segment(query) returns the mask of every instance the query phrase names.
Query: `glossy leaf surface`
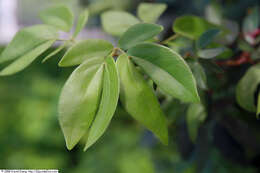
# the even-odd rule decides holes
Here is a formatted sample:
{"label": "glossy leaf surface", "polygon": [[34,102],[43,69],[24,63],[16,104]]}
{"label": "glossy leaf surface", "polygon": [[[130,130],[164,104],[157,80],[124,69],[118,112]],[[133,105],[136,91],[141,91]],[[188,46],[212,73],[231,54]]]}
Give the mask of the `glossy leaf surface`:
{"label": "glossy leaf surface", "polygon": [[15,59],[20,57],[28,53],[42,44],[49,40],[57,39],[58,37],[58,33],[56,29],[50,26],[46,25],[35,25],[37,26],[28,27],[23,29],[18,32],[17,33],[2,53],[0,59],[0,63],[1,63]]}
{"label": "glossy leaf surface", "polygon": [[126,54],[122,54],[117,61],[117,66],[119,71],[121,87],[120,92],[120,99],[124,106],[127,112],[131,115],[138,121],[154,133],[164,144],[168,144],[168,137],[167,124],[166,119],[160,107],[160,105],[151,87],[147,84],[142,75],[135,67]]}
{"label": "glossy leaf surface", "polygon": [[63,133],[65,137],[67,147],[69,150],[72,149],[87,132],[93,120],[99,105],[100,101],[100,97],[102,88],[103,70],[104,68],[102,64],[105,59],[95,58],[87,61],[80,65],[71,75],[64,86],[60,97],[59,106],[59,120]]}
{"label": "glossy leaf surface", "polygon": [[77,65],[83,62],[88,59],[90,59],[96,57],[104,58],[106,56],[112,51],[113,47],[113,45],[109,42],[104,40],[96,39],[89,39],[80,42],[71,47],[66,53],[62,59],[59,63],[60,64],[58,65],[63,67]]}
{"label": "glossy leaf surface", "polygon": [[153,24],[144,23],[140,23],[132,26],[123,34],[119,40],[118,45],[119,43],[119,47],[125,50],[126,50],[133,46],[137,44],[148,40],[159,34],[163,29],[163,27],[159,25]]}
{"label": "glossy leaf surface", "polygon": [[24,69],[32,63],[36,58],[53,45],[53,43],[57,40],[51,40],[44,43],[39,46],[38,46],[34,49],[30,51],[16,60],[6,67],[0,72],[0,76],[2,76],[11,75],[16,73]]}
{"label": "glossy leaf surface", "polygon": [[199,97],[197,92],[196,83],[191,71],[189,67],[186,63],[182,58],[182,57],[170,49],[166,47],[150,43],[143,43],[135,46],[128,50],[128,54],[132,56],[135,63],[142,67],[146,74],[151,77],[154,82],[165,92],[176,98],[177,98],[185,102],[195,102],[199,101]]}
{"label": "glossy leaf surface", "polygon": [[114,60],[111,56],[107,57],[106,56],[104,73],[103,86],[102,95],[99,108],[96,115],[95,119],[89,131],[86,145],[84,150],[86,150],[96,142],[103,134],[109,125],[112,118],[115,112],[117,106],[119,95],[119,85],[120,87],[119,77]]}

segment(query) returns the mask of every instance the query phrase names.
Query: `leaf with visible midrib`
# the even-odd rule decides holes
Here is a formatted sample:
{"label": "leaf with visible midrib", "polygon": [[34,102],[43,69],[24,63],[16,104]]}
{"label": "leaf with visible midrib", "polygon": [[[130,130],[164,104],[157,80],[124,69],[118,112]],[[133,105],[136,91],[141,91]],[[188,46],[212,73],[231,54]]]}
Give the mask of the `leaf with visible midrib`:
{"label": "leaf with visible midrib", "polygon": [[22,70],[32,63],[36,58],[53,45],[53,43],[57,40],[51,40],[44,43],[32,50],[27,53],[18,59],[16,60],[6,67],[0,72],[0,76],[2,76],[11,75],[16,73]]}
{"label": "leaf with visible midrib", "polygon": [[86,150],[96,142],[103,134],[107,128],[113,116],[117,106],[119,95],[119,78],[117,70],[115,64],[114,59],[110,56],[106,57],[105,64],[104,75],[103,86],[102,97],[101,99],[99,108],[95,119],[89,131],[86,145],[84,150]]}
{"label": "leaf with visible midrib", "polygon": [[146,82],[140,72],[136,69],[134,65],[129,59],[126,54],[122,54],[117,60],[117,65],[119,72],[121,86],[120,87],[120,99],[124,106],[127,112],[132,115],[135,119],[141,123],[150,130],[160,139],[163,144],[168,144],[168,137],[167,122],[165,117],[160,107],[160,105],[152,89]]}
{"label": "leaf with visible midrib", "polygon": [[163,29],[163,27],[159,25],[153,24],[144,23],[140,23],[132,26],[123,34],[119,40],[118,44],[120,48],[126,50],[135,45],[144,41],[146,41],[153,38],[155,36],[159,34]]}
{"label": "leaf with visible midrib", "polygon": [[60,6],[52,7],[43,11],[40,13],[40,17],[45,24],[51,25],[66,32],[69,32],[73,25],[73,15],[69,8],[67,6],[63,5]]}
{"label": "leaf with visible midrib", "polygon": [[58,37],[58,32],[54,27],[46,25],[36,25],[34,26],[25,28],[16,33],[16,34],[12,40],[5,49],[2,53],[0,59],[0,63],[3,63],[20,57],[28,53],[42,44],[49,40],[57,39]]}
{"label": "leaf with visible midrib", "polygon": [[97,57],[101,57],[102,58],[106,56],[112,51],[113,47],[113,45],[109,42],[104,40],[96,39],[87,39],[89,40],[85,40],[78,43],[73,46],[68,50],[59,63],[59,66],[64,67],[70,66],[77,65],[85,61],[85,60]]}
{"label": "leaf with visible midrib", "polygon": [[72,149],[87,132],[93,120],[99,105],[101,92],[102,88],[103,70],[104,68],[102,64],[105,59],[95,58],[86,61],[82,64],[73,72],[64,86],[61,95],[59,103],[59,120],[63,133],[65,137],[67,147],[69,150]]}
{"label": "leaf with visible midrib", "polygon": [[177,98],[185,102],[197,102],[200,100],[198,95],[196,86],[196,82],[189,67],[182,58],[181,56],[166,47],[155,44],[149,43],[143,43],[135,46],[129,49],[127,53],[132,56],[132,59],[145,71],[147,75],[151,77],[154,82],[165,92],[176,98]]}

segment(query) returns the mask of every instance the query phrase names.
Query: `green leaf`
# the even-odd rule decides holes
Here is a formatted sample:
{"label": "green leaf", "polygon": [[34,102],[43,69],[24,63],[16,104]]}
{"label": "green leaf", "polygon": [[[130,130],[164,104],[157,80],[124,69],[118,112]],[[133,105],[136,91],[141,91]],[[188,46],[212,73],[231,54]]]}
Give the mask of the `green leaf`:
{"label": "green leaf", "polygon": [[180,54],[184,54],[188,52],[192,52],[193,46],[193,41],[187,38],[182,36],[178,36],[178,37],[173,40],[172,40],[168,42],[167,41],[167,46],[174,51]]}
{"label": "green leaf", "polygon": [[260,112],[260,92],[258,93],[257,102],[257,110],[256,115],[259,120]]}
{"label": "green leaf", "polygon": [[164,144],[168,144],[168,137],[167,124],[166,119],[160,107],[160,105],[152,89],[146,82],[140,72],[136,69],[134,65],[127,56],[126,54],[122,54],[117,60],[117,65],[119,72],[121,86],[120,99],[124,106],[127,112],[132,115],[135,119],[141,123],[155,134]]}
{"label": "green leaf", "polygon": [[89,11],[88,10],[84,10],[80,15],[78,19],[77,25],[74,33],[73,36],[75,38],[85,26],[88,20],[89,15]]}
{"label": "green leaf", "polygon": [[207,113],[204,106],[200,103],[194,103],[196,104],[191,104],[188,109],[187,114],[186,120],[189,134],[190,138],[193,141],[191,142],[195,142],[195,141],[197,137],[199,128],[201,124],[202,123],[204,122],[207,116]]}
{"label": "green leaf", "polygon": [[42,60],[42,63],[46,62],[48,60],[53,57],[55,56],[53,55],[55,55],[65,48],[68,44],[68,42],[63,43],[65,44],[60,45],[57,49],[52,52]]}
{"label": "green leaf", "polygon": [[236,88],[236,98],[239,105],[246,110],[252,112],[256,112],[255,97],[255,93],[260,82],[260,64],[259,64],[252,66],[246,73],[239,82]]}
{"label": "green leaf", "polygon": [[207,6],[205,11],[205,15],[208,21],[214,24],[220,25],[222,24],[223,16],[223,12],[220,5],[216,3],[212,2],[214,3],[209,3],[211,4]]}
{"label": "green leaf", "polygon": [[232,51],[233,50],[227,47],[224,47],[224,51],[215,58],[218,59],[227,59],[231,58],[234,54],[234,52]]}
{"label": "green leaf", "polygon": [[22,56],[26,54],[31,51],[31,50],[36,48],[42,44],[49,40],[57,39],[58,37],[58,33],[56,29],[50,26],[46,25],[35,25],[37,26],[28,27],[23,29],[18,32],[17,33],[2,53],[0,59],[0,63],[3,63],[7,61],[13,60]]}
{"label": "green leaf", "polygon": [[238,48],[243,51],[251,53],[253,53],[254,49],[249,43],[244,40],[240,39],[238,42]]}
{"label": "green leaf", "polygon": [[100,138],[107,128],[115,112],[117,106],[119,95],[119,85],[120,87],[119,77],[113,57],[109,56],[110,57],[106,57],[105,62],[105,70],[104,68],[105,74],[104,72],[103,88],[101,100],[99,108],[95,119],[89,131],[86,145],[84,150],[86,150],[91,146]]}
{"label": "green leaf", "polygon": [[148,40],[159,34],[163,29],[163,27],[159,25],[153,24],[144,23],[140,23],[132,26],[123,34],[119,40],[118,44],[120,48],[126,50],[133,46],[137,44]]}
{"label": "green leaf", "polygon": [[201,35],[196,43],[197,43],[197,48],[199,49],[203,49],[210,44],[219,33],[221,31],[218,29],[211,29],[207,31]]}
{"label": "green leaf", "polygon": [[69,8],[67,6],[63,5],[61,6],[53,7],[45,10],[40,13],[40,17],[43,22],[49,25],[51,25],[63,31],[68,32],[69,32],[73,25],[73,15]]}
{"label": "green leaf", "polygon": [[204,89],[202,90],[206,90],[208,89],[207,84],[207,77],[203,67],[201,65],[198,61],[191,61],[193,62],[188,62],[189,65],[191,69],[196,80],[196,82],[199,88]]}
{"label": "green leaf", "polygon": [[174,32],[176,32],[176,33],[194,40],[198,39],[202,34],[208,30],[213,29],[217,29],[219,28],[217,25],[210,23],[204,19],[196,16],[188,15],[186,16],[178,17],[175,21],[173,27]]}
{"label": "green leaf", "polygon": [[102,58],[106,56],[112,51],[113,47],[113,45],[109,42],[104,40],[96,39],[89,39],[80,42],[71,47],[66,53],[62,59],[59,63],[59,66],[64,67],[68,66],[72,66],[77,65],[83,62],[88,59],[95,58],[93,57],[98,57]]}
{"label": "green leaf", "polygon": [[45,51],[52,46],[52,44],[57,40],[49,40],[51,41],[46,41],[46,42],[38,46],[34,49],[33,49],[18,59],[16,60],[6,67],[0,72],[0,76],[2,76],[11,75],[16,73],[24,69],[28,66],[40,55]]}
{"label": "green leaf", "polygon": [[225,48],[223,47],[217,47],[219,48],[206,49],[200,50],[198,51],[198,55],[200,58],[204,58],[207,59],[213,58],[221,54],[225,51]]}
{"label": "green leaf", "polygon": [[104,12],[101,16],[101,19],[103,28],[105,31],[106,32],[114,36],[120,36],[131,26],[136,24],[140,22],[136,17],[129,13],[121,11],[106,11],[108,12]]}
{"label": "green leaf", "polygon": [[137,15],[142,21],[150,23],[155,23],[165,10],[166,10],[167,6],[166,4],[160,3],[141,3],[138,7],[137,11]]}
{"label": "green leaf", "polygon": [[254,8],[253,8],[251,13],[244,19],[242,29],[244,34],[247,34],[252,32],[256,30],[260,24],[260,18],[259,9],[260,8],[256,7]]}
{"label": "green leaf", "polygon": [[155,44],[149,43],[143,43],[129,49],[128,54],[131,55],[134,62],[143,68],[143,69],[162,90],[167,93],[174,97],[179,99],[185,102],[196,102],[200,100],[197,92],[196,83],[191,71],[188,66],[185,62],[180,55],[174,52],[170,49],[166,47]]}
{"label": "green leaf", "polygon": [[71,150],[87,132],[94,118],[99,105],[102,87],[103,71],[104,67],[102,64],[105,59],[98,58],[94,58],[86,61],[79,66],[71,75],[64,86],[60,97],[59,106],[59,121],[66,141],[66,145],[69,150]]}
{"label": "green leaf", "polygon": [[224,19],[221,24],[222,30],[223,31],[219,36],[218,38],[217,36],[216,42],[217,42],[223,45],[230,45],[236,40],[239,35],[240,31],[239,24],[237,22],[225,19]]}

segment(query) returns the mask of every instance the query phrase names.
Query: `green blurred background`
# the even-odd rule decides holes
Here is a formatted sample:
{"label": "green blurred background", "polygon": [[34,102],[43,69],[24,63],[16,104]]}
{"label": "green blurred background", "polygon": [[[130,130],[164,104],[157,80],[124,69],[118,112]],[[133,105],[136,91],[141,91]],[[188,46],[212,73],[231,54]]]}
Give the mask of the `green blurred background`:
{"label": "green blurred background", "polygon": [[[210,145],[202,134],[199,144],[193,145],[189,139],[185,122],[186,106],[177,101],[173,100],[162,105],[169,121],[170,142],[168,146],[164,146],[155,139],[153,135],[142,126],[136,123],[119,105],[115,116],[105,135],[92,147],[85,153],[82,149],[82,144],[71,151],[66,150],[64,139],[57,118],[57,105],[61,88],[73,69],[69,68],[58,68],[57,63],[63,52],[46,63],[41,64],[41,57],[28,68],[22,72],[13,76],[0,78],[0,168],[13,169],[17,168],[36,169],[58,169],[62,172],[71,173],[167,173],[191,173],[195,172],[212,173],[233,173],[258,172],[259,157],[251,153],[254,162],[241,159],[245,155],[240,155],[241,150],[229,135],[220,124],[221,139],[225,146],[222,152],[218,145]],[[85,7],[89,7],[93,16],[81,38],[88,38],[94,35],[101,38],[112,39],[100,31],[100,22],[98,16],[102,11],[109,9],[122,9],[135,13],[136,6],[142,1],[134,0],[83,0],[79,1],[73,0],[19,0],[17,9],[18,25],[20,27],[39,23],[37,14],[40,10],[57,3],[66,3],[77,14]],[[187,13],[202,15],[206,6],[214,1],[206,0],[161,0],[145,2],[163,2],[169,5],[167,12],[162,16],[160,22],[169,30],[175,17]],[[257,0],[225,0],[219,1],[225,8],[225,15],[239,22],[246,12],[247,8],[258,4]],[[206,125],[208,129],[213,129],[218,122],[214,122]],[[225,156],[225,151],[231,152],[231,157]],[[1,45],[0,53],[5,45]],[[232,113],[238,110],[230,109]],[[206,138],[211,138],[212,132]],[[229,89],[224,94],[228,95]],[[165,32],[164,37],[169,33]]]}

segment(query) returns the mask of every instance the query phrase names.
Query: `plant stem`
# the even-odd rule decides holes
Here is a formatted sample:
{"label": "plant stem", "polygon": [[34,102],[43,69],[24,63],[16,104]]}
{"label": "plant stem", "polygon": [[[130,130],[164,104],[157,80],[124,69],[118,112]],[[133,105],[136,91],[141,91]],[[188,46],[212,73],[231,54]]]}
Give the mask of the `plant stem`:
{"label": "plant stem", "polygon": [[170,41],[175,39],[180,35],[177,34],[175,34],[171,36],[165,40],[160,43],[162,44],[166,44]]}

